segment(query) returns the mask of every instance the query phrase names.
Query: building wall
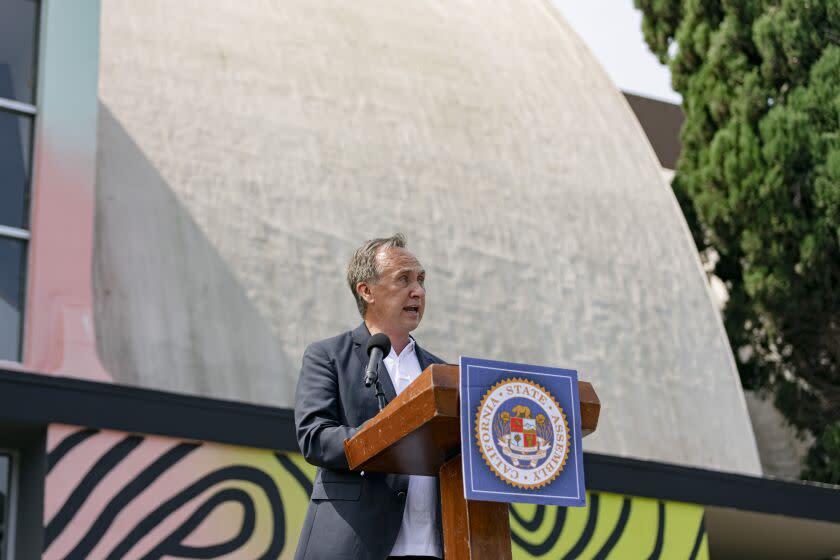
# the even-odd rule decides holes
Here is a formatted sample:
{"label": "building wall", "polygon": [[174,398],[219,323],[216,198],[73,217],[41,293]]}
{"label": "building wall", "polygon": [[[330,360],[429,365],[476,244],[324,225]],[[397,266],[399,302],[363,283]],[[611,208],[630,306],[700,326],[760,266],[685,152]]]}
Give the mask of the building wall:
{"label": "building wall", "polygon": [[[45,515],[45,560],[73,558],[199,557],[204,558],[293,558],[314,478],[314,469],[297,453],[284,453],[60,425],[52,425],[49,431]],[[511,508],[512,549],[514,559],[619,557],[708,558],[708,545],[701,506],[603,493],[589,493],[586,508],[562,508],[515,504]]]}
{"label": "building wall", "polygon": [[574,368],[595,384],[604,405],[599,431],[586,441],[588,450],[749,473],[761,470],[733,358],[683,219],[644,134],[628,106],[580,40],[547,1],[427,2],[404,5],[373,1],[348,3],[331,1],[241,4],[227,0],[135,3],[117,0],[102,5],[95,281],[97,340],[104,364],[118,382],[290,407],[301,353],[306,343],[351,328],[360,321],[342,278],[347,259],[362,239],[403,230],[428,271],[428,306],[417,340],[450,362],[462,354]]}
{"label": "building wall", "polygon": [[79,376],[103,381],[113,379],[101,366],[96,353],[91,265],[93,241],[94,192],[96,168],[99,1],[85,0],[71,4],[48,1],[38,2],[40,13],[35,131],[30,210],[31,237],[28,247],[28,273],[26,277],[23,353],[21,362],[4,364],[8,367],[49,374]]}

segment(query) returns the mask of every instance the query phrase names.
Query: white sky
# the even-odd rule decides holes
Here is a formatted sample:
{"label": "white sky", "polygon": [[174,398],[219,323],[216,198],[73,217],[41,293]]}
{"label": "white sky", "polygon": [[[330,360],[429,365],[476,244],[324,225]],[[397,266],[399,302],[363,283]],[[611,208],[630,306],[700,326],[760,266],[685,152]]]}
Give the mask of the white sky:
{"label": "white sky", "polygon": [[670,73],[649,50],[644,41],[641,30],[642,14],[634,8],[633,0],[552,0],[570,24],[588,45],[619,89],[625,91],[680,104],[681,98],[671,87]]}

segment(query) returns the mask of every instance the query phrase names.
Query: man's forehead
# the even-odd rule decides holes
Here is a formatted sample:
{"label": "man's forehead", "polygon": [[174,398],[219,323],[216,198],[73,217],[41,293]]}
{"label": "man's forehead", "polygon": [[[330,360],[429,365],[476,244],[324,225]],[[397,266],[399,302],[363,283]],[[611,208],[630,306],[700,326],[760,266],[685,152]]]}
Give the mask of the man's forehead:
{"label": "man's forehead", "polygon": [[384,269],[385,268],[401,270],[422,270],[422,267],[418,259],[409,251],[403,248],[387,248],[379,252],[377,257]]}

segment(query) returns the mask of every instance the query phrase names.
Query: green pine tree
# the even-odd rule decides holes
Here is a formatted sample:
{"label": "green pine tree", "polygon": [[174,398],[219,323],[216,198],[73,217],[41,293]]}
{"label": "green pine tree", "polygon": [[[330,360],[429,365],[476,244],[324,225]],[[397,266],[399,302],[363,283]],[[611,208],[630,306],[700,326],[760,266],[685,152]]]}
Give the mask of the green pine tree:
{"label": "green pine tree", "polygon": [[794,426],[815,436],[802,477],[840,484],[840,0],[634,0],[643,13],[643,31],[649,47],[672,71],[674,89],[682,94],[686,120],[681,134],[683,146],[673,186],[700,251],[719,256],[715,270],[730,292],[723,316],[745,388],[771,392],[776,404]]}

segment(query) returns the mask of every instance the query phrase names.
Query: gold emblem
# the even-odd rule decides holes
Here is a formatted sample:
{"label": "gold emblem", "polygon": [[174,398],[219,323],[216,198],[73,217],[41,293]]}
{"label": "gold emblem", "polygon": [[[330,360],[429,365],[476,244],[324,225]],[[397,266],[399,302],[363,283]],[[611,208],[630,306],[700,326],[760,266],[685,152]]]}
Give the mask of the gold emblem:
{"label": "gold emblem", "polygon": [[571,443],[566,414],[551,394],[543,387],[532,381],[520,378],[510,378],[498,382],[487,391],[476,411],[475,430],[477,443],[486,464],[499,479],[516,488],[533,489],[548,485],[561,473],[568,458]]}

